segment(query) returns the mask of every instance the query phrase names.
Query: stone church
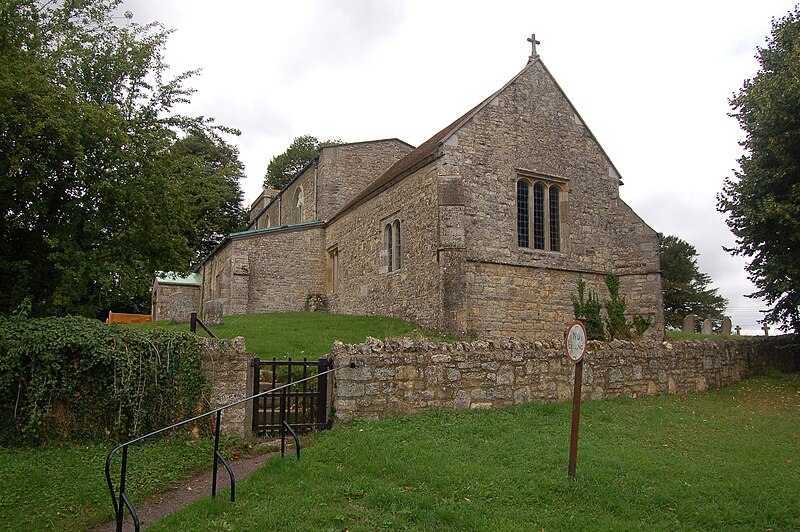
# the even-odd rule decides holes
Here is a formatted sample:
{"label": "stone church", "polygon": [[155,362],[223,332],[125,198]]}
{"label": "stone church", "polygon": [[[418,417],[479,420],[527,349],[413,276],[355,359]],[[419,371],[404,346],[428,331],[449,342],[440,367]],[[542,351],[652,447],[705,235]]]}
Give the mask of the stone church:
{"label": "stone church", "polygon": [[[204,261],[195,285],[180,284],[180,290],[194,291],[191,301],[222,303],[225,314],[300,311],[311,302],[325,301],[331,313],[392,316],[412,321],[425,328],[461,335],[512,336],[533,340],[559,339],[573,316],[571,299],[581,278],[604,299],[609,296],[603,281],[606,271],[618,274],[630,315],[641,314],[654,322],[648,334],[659,339],[663,334],[663,307],[657,234],[619,196],[620,174],[534,50],[526,67],[502,87],[417,148],[395,138],[325,147],[281,190],[265,190],[252,206],[247,230],[232,234]],[[177,288],[163,277],[154,284],[154,319],[169,318],[169,303],[156,295]]]}

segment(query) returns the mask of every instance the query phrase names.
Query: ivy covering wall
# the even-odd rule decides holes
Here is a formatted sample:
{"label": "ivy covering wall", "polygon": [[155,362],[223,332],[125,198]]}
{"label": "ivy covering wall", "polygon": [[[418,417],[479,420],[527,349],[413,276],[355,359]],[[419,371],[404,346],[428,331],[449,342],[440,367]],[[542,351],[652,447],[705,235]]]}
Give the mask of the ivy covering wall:
{"label": "ivy covering wall", "polygon": [[112,438],[120,440],[149,432],[199,412],[207,385],[201,366],[199,340],[189,333],[158,331],[142,331],[120,325],[108,325],[96,320],[71,316],[30,319],[20,317],[0,318],[0,444],[40,443],[49,440]]}

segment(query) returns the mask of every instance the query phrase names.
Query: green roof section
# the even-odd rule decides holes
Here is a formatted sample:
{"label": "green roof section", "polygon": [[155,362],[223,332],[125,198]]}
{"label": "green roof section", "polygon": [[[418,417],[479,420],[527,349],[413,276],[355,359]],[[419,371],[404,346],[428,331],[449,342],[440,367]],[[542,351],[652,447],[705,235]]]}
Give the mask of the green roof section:
{"label": "green roof section", "polygon": [[283,230],[295,228],[299,228],[309,226],[321,225],[324,223],[318,219],[313,221],[297,223],[252,230],[230,233],[229,237],[231,238],[246,235],[270,232],[275,232],[279,230]]}
{"label": "green roof section", "polygon": [[167,284],[190,285],[200,286],[203,282],[199,273],[193,273],[183,276],[173,272],[156,272],[156,281],[160,284]]}

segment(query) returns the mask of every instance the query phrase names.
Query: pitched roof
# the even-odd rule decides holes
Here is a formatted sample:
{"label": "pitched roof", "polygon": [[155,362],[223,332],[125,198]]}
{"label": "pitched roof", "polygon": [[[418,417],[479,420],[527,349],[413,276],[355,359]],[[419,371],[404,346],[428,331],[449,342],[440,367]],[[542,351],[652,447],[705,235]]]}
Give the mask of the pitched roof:
{"label": "pitched roof", "polygon": [[397,179],[401,179],[415,170],[422,164],[427,162],[436,155],[439,147],[500,93],[526,71],[536,61],[532,61],[528,65],[501,88],[463,115],[395,163],[378,178],[333,216],[329,221],[333,220],[343,213],[376,193]]}
{"label": "pitched roof", "polygon": [[[387,170],[363,191],[330,218],[328,222],[332,221],[342,214],[375,194],[395,181],[401,179],[432,159],[437,154],[438,148],[488,104],[534,65],[538,63],[552,79],[558,89],[564,97],[571,108],[580,119],[590,136],[597,144],[618,177],[620,174],[606,153],[602,146],[580,116],[575,107],[537,54],[518,74],[517,74],[498,90],[469,111],[402,158]],[[623,184],[620,176],[619,178],[619,184]]]}

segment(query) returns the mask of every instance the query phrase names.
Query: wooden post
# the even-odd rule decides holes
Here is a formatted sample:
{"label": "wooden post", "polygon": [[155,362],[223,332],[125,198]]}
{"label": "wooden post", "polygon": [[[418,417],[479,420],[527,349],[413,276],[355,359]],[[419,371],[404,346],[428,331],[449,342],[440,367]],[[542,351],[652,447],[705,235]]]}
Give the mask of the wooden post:
{"label": "wooden post", "polygon": [[580,360],[575,366],[575,375],[573,395],[572,421],[570,443],[568,473],[570,479],[574,478],[576,471],[578,440],[578,435],[580,416],[580,409],[582,386],[583,360]]}

